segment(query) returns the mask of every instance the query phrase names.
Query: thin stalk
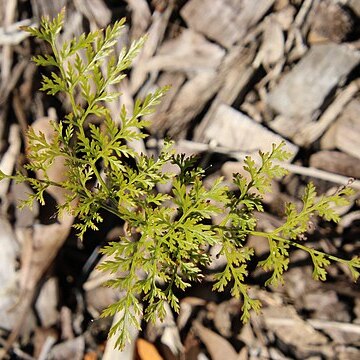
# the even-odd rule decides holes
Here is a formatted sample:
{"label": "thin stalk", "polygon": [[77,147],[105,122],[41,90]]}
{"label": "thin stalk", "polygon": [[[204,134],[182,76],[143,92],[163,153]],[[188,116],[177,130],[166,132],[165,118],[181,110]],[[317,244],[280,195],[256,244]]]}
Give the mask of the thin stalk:
{"label": "thin stalk", "polygon": [[256,236],[267,238],[270,238],[274,240],[289,244],[290,245],[307,252],[310,254],[311,253],[324,256],[335,262],[344,263],[342,264],[348,265],[349,260],[348,260],[329,254],[323,252],[306,246],[289,239],[286,239],[274,234],[258,231],[250,231],[249,234]]}

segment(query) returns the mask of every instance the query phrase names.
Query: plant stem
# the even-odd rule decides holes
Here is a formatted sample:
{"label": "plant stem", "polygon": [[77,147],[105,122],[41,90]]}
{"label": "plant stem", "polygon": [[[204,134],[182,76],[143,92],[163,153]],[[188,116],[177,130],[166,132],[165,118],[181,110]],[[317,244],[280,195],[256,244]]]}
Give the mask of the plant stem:
{"label": "plant stem", "polygon": [[277,241],[283,242],[300,249],[309,253],[310,254],[311,253],[325,256],[331,260],[333,261],[342,263],[347,265],[349,261],[345,259],[329,254],[323,252],[312,248],[310,248],[292,240],[283,238],[275,234],[258,231],[250,231],[249,234],[256,236],[267,238],[270,238]]}

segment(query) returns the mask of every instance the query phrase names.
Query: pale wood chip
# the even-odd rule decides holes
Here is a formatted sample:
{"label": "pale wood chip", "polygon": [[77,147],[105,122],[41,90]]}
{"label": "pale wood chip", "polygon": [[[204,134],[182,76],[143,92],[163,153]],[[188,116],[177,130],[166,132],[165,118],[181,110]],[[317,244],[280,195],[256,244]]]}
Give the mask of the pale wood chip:
{"label": "pale wood chip", "polygon": [[360,159],[349,155],[345,153],[337,151],[319,151],[310,156],[310,166],[316,167],[316,168],[346,176],[350,178],[355,178],[360,179]]}
{"label": "pale wood chip", "polygon": [[233,0],[191,0],[185,4],[181,10],[181,15],[190,27],[202,33],[211,39],[215,40],[224,47],[229,48],[246,35],[247,31],[261,19],[273,4],[275,0],[260,0],[255,2],[251,0],[231,1]]}
{"label": "pale wood chip", "polygon": [[[106,344],[104,353],[102,359],[105,360],[133,360],[135,353],[136,339],[138,336],[139,331],[133,328],[129,328],[130,336],[130,343],[128,343],[122,351],[114,347],[117,339],[116,335],[110,338],[109,339]],[[112,325],[115,325],[119,321],[120,321],[123,316],[123,312],[117,312],[114,317]],[[138,315],[135,316],[139,317]]]}
{"label": "pale wood chip", "polygon": [[37,23],[29,19],[25,19],[17,22],[5,28],[3,27],[0,28],[0,46],[7,45],[16,45],[20,43],[25,39],[30,36],[30,34],[20,29],[21,26],[29,26],[33,27],[37,25]]}
{"label": "pale wood chip", "polygon": [[336,147],[349,154],[355,157],[360,158],[360,139],[359,135],[360,131],[360,123],[359,119],[360,105],[360,99],[355,99],[350,102],[337,122],[334,124],[336,128],[335,135],[335,141]]}
{"label": "pale wood chip", "polygon": [[[271,149],[271,145],[274,143],[279,143],[284,139],[280,136],[272,132],[254,121],[244,114],[226,105],[222,104],[218,108],[213,118],[212,122],[205,131],[205,136],[208,141],[216,141],[218,145],[229,148],[234,151],[242,151],[252,153],[260,149]],[[294,154],[298,151],[296,146],[287,141],[287,150]]]}
{"label": "pale wood chip", "polygon": [[359,79],[353,81],[344,89],[338,94],[334,100],[319,118],[316,122],[311,122],[303,127],[296,136],[296,143],[303,146],[308,146],[320,137],[325,131],[338,117],[343,111],[346,106],[352,99],[360,89],[360,83]]}
{"label": "pale wood chip", "polygon": [[284,52],[285,40],[282,28],[278,21],[273,17],[268,17],[263,21],[264,28],[261,45],[253,64],[256,68],[262,64],[266,69],[274,65],[280,61],[284,56]]}
{"label": "pale wood chip", "polygon": [[268,101],[271,106],[278,112],[288,117],[305,118],[311,118],[316,110],[320,108],[329,92],[360,62],[360,52],[352,51],[347,45],[324,44],[322,45],[313,46],[303,59],[285,76],[277,87],[269,94]]}
{"label": "pale wood chip", "polygon": [[153,131],[163,135],[167,128],[170,136],[185,136],[189,122],[202,110],[206,103],[213,95],[216,91],[216,86],[214,85],[217,76],[216,71],[203,71],[205,72],[200,72],[194,77],[183,85],[179,91],[175,100],[166,114],[166,117],[161,118],[161,122],[155,121],[152,127]]}
{"label": "pale wood chip", "polygon": [[213,331],[205,327],[198,321],[194,321],[193,325],[194,329],[201,340],[205,345],[210,355],[213,360],[221,360],[225,359],[230,360],[236,360],[238,355],[235,350],[229,342],[224,338]]}
{"label": "pale wood chip", "polygon": [[[15,124],[10,126],[9,139],[9,147],[5,153],[2,157],[0,163],[0,170],[4,173],[8,175],[12,174],[16,164],[17,159],[19,155],[21,146],[21,141],[20,137],[19,126]],[[0,182],[0,198],[4,199],[9,187],[10,181],[11,180],[5,179]]]}
{"label": "pale wood chip", "polygon": [[339,85],[344,78],[356,65],[360,63],[360,52],[351,50],[348,46],[344,45],[329,44],[315,45],[311,49],[291,71],[283,77],[279,84],[268,94],[268,104],[277,112],[281,114],[281,118],[269,124],[271,128],[283,135],[292,138],[296,143],[296,134],[308,123],[319,116],[319,111],[330,92]]}
{"label": "pale wood chip", "polygon": [[41,16],[47,16],[51,19],[55,17],[60,13],[61,9],[65,7],[66,5],[66,0],[49,1],[45,0],[31,0],[32,9],[36,18],[40,20]]}
{"label": "pale wood chip", "polygon": [[194,135],[194,141],[205,141],[205,131],[210,125],[216,112],[218,107],[222,104],[232,105],[235,101],[242,102],[245,92],[244,90],[257,71],[254,67],[250,65],[254,59],[256,50],[254,47],[250,46],[249,50],[240,45],[232,48],[224,59],[212,88],[216,92],[216,97],[212,102],[209,109],[205,115],[201,122],[195,130]]}
{"label": "pale wood chip", "polygon": [[81,12],[89,21],[93,31],[96,27],[104,28],[110,23],[112,14],[109,8],[105,5],[104,1],[100,0],[74,0],[74,3],[79,12]]}
{"label": "pale wood chip", "polygon": [[0,235],[0,249],[1,247],[0,256],[0,309],[1,327],[8,330],[11,330],[17,319],[17,314],[10,310],[17,298],[18,288],[16,270],[17,265],[16,260],[19,254],[19,247],[14,233],[9,222],[1,216],[0,218],[0,226],[1,230]]}
{"label": "pale wood chip", "polygon": [[144,0],[126,0],[132,12],[131,19],[132,17],[131,24],[131,39],[136,40],[145,33],[149,26],[151,22],[151,14],[148,3]]}
{"label": "pale wood chip", "polygon": [[174,6],[172,1],[163,13],[155,11],[152,16],[152,23],[148,31],[148,37],[146,42],[142,50],[138,56],[133,63],[133,67],[130,80],[130,84],[131,94],[134,94],[138,91],[145,81],[147,76],[147,70],[144,68],[149,59],[154,55],[158,47],[162,41],[164,37],[167,26]]}
{"label": "pale wood chip", "polygon": [[158,71],[162,70],[173,71],[205,71],[218,68],[225,54],[225,51],[215,44],[213,44],[208,41],[200,34],[185,28],[177,38],[166,41],[159,49],[156,56],[152,58],[145,64],[145,68],[149,71]]}
{"label": "pale wood chip", "polygon": [[304,358],[310,355],[315,351],[322,353],[326,356],[331,355],[333,351],[330,346],[327,346],[329,342],[326,336],[316,330],[307,322],[300,317],[292,306],[287,306],[277,307],[271,306],[263,309],[261,318],[264,322],[267,330],[273,332],[278,339],[283,344],[281,348],[288,348],[300,358]]}
{"label": "pale wood chip", "polygon": [[84,358],[85,346],[85,340],[84,336],[80,336],[74,339],[66,341],[54,346],[49,353],[47,358],[51,360],[66,360],[70,359],[75,360],[81,360]]}

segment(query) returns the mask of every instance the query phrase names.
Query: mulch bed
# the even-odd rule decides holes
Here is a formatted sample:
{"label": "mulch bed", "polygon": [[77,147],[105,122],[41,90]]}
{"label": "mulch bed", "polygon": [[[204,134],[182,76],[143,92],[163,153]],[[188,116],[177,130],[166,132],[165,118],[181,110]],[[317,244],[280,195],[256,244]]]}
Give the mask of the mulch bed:
{"label": "mulch bed", "polygon": [[[48,51],[44,45],[28,37],[18,26],[36,24],[42,15],[54,16],[66,5],[67,14],[62,40],[105,26],[122,17],[128,18],[118,49],[147,32],[148,40],[126,78],[116,90],[124,94],[108,107],[115,119],[122,103],[130,109],[136,99],[161,86],[170,84],[171,88],[154,115],[147,140],[133,144],[135,149],[149,154],[156,153],[167,135],[176,140],[176,149],[180,152],[199,154],[201,164],[207,171],[207,181],[223,175],[228,182],[234,172],[240,172],[244,155],[270,149],[272,143],[284,140],[294,157],[284,165],[291,173],[281,181],[273,184],[273,193],[265,198],[266,213],[259,214],[260,226],[269,230],[282,222],[284,203],[291,201],[297,203],[307,182],[314,181],[319,193],[334,192],[340,186],[350,184],[357,191],[346,208],[338,209],[343,216],[339,224],[314,223],[309,232],[307,244],[342,257],[359,256],[360,214],[359,204],[360,174],[360,71],[360,4],[358,0],[164,0],[90,1],[0,0],[0,170],[9,173],[23,164],[26,157],[25,133],[29,124],[46,133],[50,119],[61,118],[70,109],[66,99],[60,96],[52,98],[40,92],[40,72],[30,60],[33,54]],[[360,289],[351,280],[347,270],[339,265],[331,266],[327,283],[316,282],[311,278],[312,268],[308,258],[294,250],[285,285],[275,288],[262,286],[268,275],[256,270],[256,263],[266,256],[268,249],[262,239],[248,238],[256,250],[248,280],[253,296],[263,301],[263,312],[244,325],[240,322],[241,300],[232,299],[228,292],[217,294],[211,291],[211,272],[224,266],[220,258],[212,264],[204,281],[181,295],[180,314],[175,314],[169,309],[165,323],[143,324],[143,331],[133,333],[133,342],[122,352],[113,349],[113,339],[107,340],[107,333],[113,320],[98,317],[102,310],[120,296],[116,291],[102,287],[105,276],[95,268],[101,258],[97,250],[109,241],[117,239],[122,230],[119,220],[108,214],[98,233],[86,233],[84,242],[79,242],[71,227],[75,219],[66,216],[60,223],[51,217],[61,194],[55,191],[47,194],[47,206],[20,211],[16,206],[29,190],[28,185],[2,182],[0,186],[1,211],[0,226],[0,356],[16,359],[167,359],[213,359],[360,359]]]}

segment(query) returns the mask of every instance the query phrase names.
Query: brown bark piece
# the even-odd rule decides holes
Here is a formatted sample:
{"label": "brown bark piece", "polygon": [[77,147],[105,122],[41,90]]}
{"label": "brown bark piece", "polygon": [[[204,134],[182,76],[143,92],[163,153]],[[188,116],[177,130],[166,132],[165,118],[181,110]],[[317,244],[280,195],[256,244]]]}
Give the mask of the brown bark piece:
{"label": "brown bark piece", "polygon": [[347,4],[354,13],[359,17],[360,17],[360,2],[357,0],[348,0]]}
{"label": "brown bark piece", "polygon": [[331,41],[339,43],[345,40],[352,29],[353,24],[351,16],[337,3],[330,0],[322,0],[316,7],[313,16],[310,31],[308,37],[308,42],[313,43]]}
{"label": "brown bark piece", "polygon": [[137,353],[139,360],[163,360],[163,358],[159,353],[156,347],[151,343],[141,338],[136,341],[136,347]]}

